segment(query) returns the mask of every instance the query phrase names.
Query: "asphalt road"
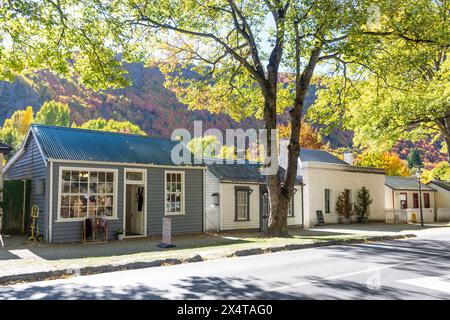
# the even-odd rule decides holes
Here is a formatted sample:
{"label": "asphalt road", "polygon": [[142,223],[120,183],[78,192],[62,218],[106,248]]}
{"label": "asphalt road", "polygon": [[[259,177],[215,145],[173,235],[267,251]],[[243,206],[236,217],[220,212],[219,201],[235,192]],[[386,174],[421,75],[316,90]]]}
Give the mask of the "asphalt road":
{"label": "asphalt road", "polygon": [[415,239],[372,243],[362,245],[326,247],[237,258],[225,259],[189,264],[101,274],[97,275],[0,287],[0,299],[445,299],[450,299],[450,229],[448,232]]}

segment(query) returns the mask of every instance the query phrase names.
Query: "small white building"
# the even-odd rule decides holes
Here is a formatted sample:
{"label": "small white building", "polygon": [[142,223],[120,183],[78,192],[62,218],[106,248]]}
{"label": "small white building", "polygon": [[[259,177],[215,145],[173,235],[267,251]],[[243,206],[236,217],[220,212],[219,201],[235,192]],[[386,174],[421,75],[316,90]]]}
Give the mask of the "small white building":
{"label": "small white building", "polygon": [[[317,216],[317,211],[322,211],[325,223],[338,223],[339,219],[335,209],[338,196],[347,189],[350,190],[350,201],[355,202],[359,191],[364,187],[368,189],[373,200],[370,210],[369,220],[374,221],[384,221],[384,170],[373,168],[354,166],[352,154],[344,154],[345,161],[341,160],[330,153],[322,150],[314,150],[301,148],[298,163],[298,170],[297,174],[301,176],[304,187],[303,193],[305,225],[306,228],[314,226],[318,223]],[[288,140],[280,140],[280,166],[286,168],[287,160],[287,152]]]}
{"label": "small white building", "polygon": [[[225,162],[221,164],[216,163],[207,165],[208,169],[205,178],[205,197],[206,207],[205,230],[208,232],[216,232],[228,230],[261,230],[264,215],[268,215],[269,204],[267,190],[265,183],[265,176],[260,174],[261,164],[255,162],[235,163],[229,164]],[[291,204],[289,208],[288,226],[292,227],[302,227],[302,190],[301,181],[298,179],[295,189],[295,193]]]}
{"label": "small white building", "polygon": [[[436,190],[428,185],[421,183],[420,186],[421,190],[419,191],[419,183],[417,179],[413,177],[404,177],[386,176],[385,189],[385,197],[386,219],[389,222],[408,222],[415,221],[420,222],[420,205],[422,207],[424,218],[424,222],[430,223],[435,221],[436,205]],[[419,198],[419,192],[422,196],[420,200]]]}
{"label": "small white building", "polygon": [[435,198],[437,211],[436,218],[438,222],[444,222],[450,221],[450,182],[446,182],[438,180],[434,180],[430,182],[427,185],[436,190]]}
{"label": "small white building", "polygon": [[446,182],[438,180],[434,180],[430,182],[427,185],[436,190],[436,207],[439,208],[450,208],[450,182]]}

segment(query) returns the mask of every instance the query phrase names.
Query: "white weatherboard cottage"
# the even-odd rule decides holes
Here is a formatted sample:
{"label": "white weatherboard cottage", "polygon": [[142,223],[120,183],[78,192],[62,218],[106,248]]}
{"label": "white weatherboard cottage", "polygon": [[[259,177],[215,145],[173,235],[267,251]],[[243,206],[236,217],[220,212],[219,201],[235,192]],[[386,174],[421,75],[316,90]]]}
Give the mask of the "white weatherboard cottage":
{"label": "white weatherboard cottage", "polygon": [[[384,170],[379,169],[355,166],[353,164],[352,156],[345,155],[346,161],[342,161],[330,153],[322,150],[301,149],[298,160],[298,170],[297,175],[302,177],[303,187],[304,214],[305,228],[312,227],[317,224],[317,211],[322,211],[324,217],[325,223],[338,223],[339,221],[335,208],[338,196],[347,189],[350,190],[351,201],[355,202],[359,190],[364,186],[368,189],[373,200],[370,210],[369,221],[385,221],[384,206]],[[286,169],[287,161],[287,152],[288,140],[280,140],[280,166]]]}
{"label": "white weatherboard cottage", "polygon": [[424,219],[424,223],[430,223],[435,221],[436,203],[435,198],[436,190],[428,185],[421,183],[421,191],[422,197],[420,201],[419,196],[419,187],[417,179],[413,177],[398,177],[386,176],[385,189],[385,195],[386,217],[387,221],[399,222],[416,221],[420,222],[420,203],[422,204]]}
{"label": "white weatherboard cottage", "polygon": [[450,221],[450,182],[446,182],[437,180],[434,180],[427,184],[429,186],[436,190],[435,198],[437,211],[436,218],[438,222],[444,222]]}
{"label": "white weatherboard cottage", "polygon": [[[216,232],[228,230],[260,230],[262,227],[262,217],[268,214],[268,209],[269,203],[267,189],[265,185],[265,176],[260,174],[261,164],[254,162],[237,163],[228,164],[224,162],[223,164],[211,164],[207,165],[208,169],[206,175],[205,195],[206,209],[205,230],[208,232]],[[302,224],[302,186],[300,180],[297,180],[295,195],[289,207],[288,226],[293,227],[300,227]]]}

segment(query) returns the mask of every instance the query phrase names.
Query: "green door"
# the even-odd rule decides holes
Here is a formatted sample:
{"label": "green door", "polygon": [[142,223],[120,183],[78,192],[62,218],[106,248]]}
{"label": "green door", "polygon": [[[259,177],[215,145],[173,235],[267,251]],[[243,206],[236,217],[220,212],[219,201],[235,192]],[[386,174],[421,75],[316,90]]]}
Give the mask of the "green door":
{"label": "green door", "polygon": [[28,231],[31,208],[31,180],[8,180],[4,181],[3,192],[3,201],[2,206],[4,215],[3,216],[3,232],[10,234],[23,234]]}

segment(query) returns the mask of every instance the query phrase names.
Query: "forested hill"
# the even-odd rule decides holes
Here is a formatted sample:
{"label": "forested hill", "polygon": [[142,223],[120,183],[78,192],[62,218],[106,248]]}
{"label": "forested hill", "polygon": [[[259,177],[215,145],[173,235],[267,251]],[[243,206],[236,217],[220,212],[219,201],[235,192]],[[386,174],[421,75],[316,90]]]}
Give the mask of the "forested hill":
{"label": "forested hill", "polygon": [[[35,113],[46,100],[55,100],[67,103],[71,110],[71,119],[79,125],[87,120],[102,117],[108,119],[112,118],[119,121],[127,120],[138,125],[150,135],[169,137],[175,128],[185,128],[192,129],[193,120],[202,120],[204,128],[214,127],[219,129],[259,127],[262,123],[254,119],[246,119],[238,124],[226,115],[212,114],[206,111],[191,111],[179,102],[174,94],[163,86],[164,77],[158,69],[150,68],[144,68],[142,64],[135,63],[127,66],[132,81],[132,85],[123,89],[95,92],[80,86],[75,81],[62,79],[47,71],[42,71],[17,78],[14,83],[0,82],[0,126],[16,109],[22,109],[28,105],[33,106]],[[314,89],[308,97],[307,106],[311,104],[314,98]]]}

